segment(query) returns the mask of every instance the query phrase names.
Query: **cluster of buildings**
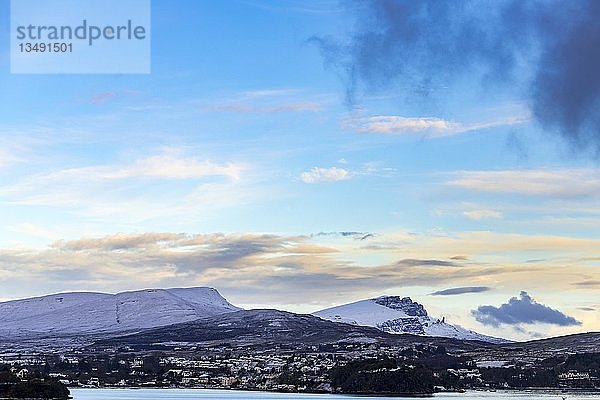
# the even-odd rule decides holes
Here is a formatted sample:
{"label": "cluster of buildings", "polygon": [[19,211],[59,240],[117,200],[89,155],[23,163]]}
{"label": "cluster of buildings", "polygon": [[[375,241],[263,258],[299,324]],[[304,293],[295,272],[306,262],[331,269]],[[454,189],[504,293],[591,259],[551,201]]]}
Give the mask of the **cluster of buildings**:
{"label": "cluster of buildings", "polygon": [[499,388],[546,387],[600,388],[600,381],[595,370],[573,370],[565,372],[501,362],[476,362],[465,356],[456,357],[439,348],[405,348],[364,343],[310,345],[300,350],[280,347],[260,349],[222,347],[183,349],[175,351],[130,351],[126,350],[78,352],[69,354],[0,355],[0,365],[8,365],[15,374],[24,376],[33,372],[52,377],[69,386],[94,387],[140,387],[144,386],[210,388],[275,391],[333,392],[330,373],[334,368],[341,367],[355,360],[380,359],[411,360],[421,363],[432,370],[441,390],[458,390],[468,388]]}

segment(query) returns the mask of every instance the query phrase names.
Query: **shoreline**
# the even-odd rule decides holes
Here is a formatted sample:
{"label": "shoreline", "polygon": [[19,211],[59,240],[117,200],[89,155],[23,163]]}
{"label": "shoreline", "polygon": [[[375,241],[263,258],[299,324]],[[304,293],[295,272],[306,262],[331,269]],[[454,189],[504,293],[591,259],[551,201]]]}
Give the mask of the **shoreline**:
{"label": "shoreline", "polygon": [[[344,393],[320,391],[296,391],[274,390],[247,389],[243,388],[222,388],[200,387],[179,387],[175,386],[171,387],[141,386],[104,386],[100,387],[86,386],[71,386],[68,390],[101,390],[105,389],[112,390],[193,390],[220,391],[266,393],[289,394],[316,395],[323,395],[344,396],[351,395],[355,396],[408,397],[420,398],[425,397],[431,397],[436,394],[443,392],[423,393],[403,393],[371,392],[349,393]],[[459,391],[444,391],[447,392],[459,393]]]}
{"label": "shoreline", "polygon": [[69,390],[163,390],[194,390],[221,391],[265,393],[296,394],[316,394],[340,396],[348,395],[363,396],[386,396],[419,397],[431,397],[437,394],[444,393],[491,392],[537,392],[584,393],[600,394],[600,388],[565,388],[543,387],[517,388],[501,388],[497,389],[479,388],[473,388],[462,390],[450,390],[438,391],[431,393],[368,393],[364,392],[358,393],[339,393],[311,391],[295,391],[267,390],[236,388],[221,388],[199,387],[174,387],[138,386],[105,386],[99,387],[85,386],[71,386]]}

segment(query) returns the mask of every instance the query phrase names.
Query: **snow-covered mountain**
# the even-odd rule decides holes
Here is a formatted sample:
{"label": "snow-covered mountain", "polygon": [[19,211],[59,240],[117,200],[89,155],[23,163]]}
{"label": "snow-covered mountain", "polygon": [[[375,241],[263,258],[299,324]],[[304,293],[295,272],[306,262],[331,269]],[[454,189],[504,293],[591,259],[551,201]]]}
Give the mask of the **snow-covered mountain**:
{"label": "snow-covered mountain", "polygon": [[389,296],[383,296],[377,298],[369,299],[330,308],[313,313],[313,315],[331,321],[350,324],[375,327],[389,333],[408,333],[418,335],[455,338],[466,340],[478,340],[493,343],[508,342],[503,339],[486,336],[459,326],[447,323],[444,318],[438,319],[430,317],[422,305],[413,301],[409,297]]}
{"label": "snow-covered mountain", "polygon": [[[0,339],[52,338],[92,335],[111,336],[117,334],[138,332],[146,329],[173,325],[241,310],[228,302],[214,288],[198,287],[194,288],[151,289],[113,294],[81,292],[65,293],[0,303]],[[504,340],[483,335],[429,316],[423,306],[406,297],[384,296],[378,298],[360,301],[320,311],[312,314],[323,319],[356,325],[375,327],[387,333],[410,333],[418,335],[444,337],[500,343]]]}
{"label": "snow-covered mountain", "polygon": [[0,303],[0,337],[9,338],[45,336],[64,336],[88,334],[105,334],[129,332],[179,323],[241,310],[228,302],[213,288],[197,287],[195,288],[151,289],[114,294],[77,292],[59,294]]}

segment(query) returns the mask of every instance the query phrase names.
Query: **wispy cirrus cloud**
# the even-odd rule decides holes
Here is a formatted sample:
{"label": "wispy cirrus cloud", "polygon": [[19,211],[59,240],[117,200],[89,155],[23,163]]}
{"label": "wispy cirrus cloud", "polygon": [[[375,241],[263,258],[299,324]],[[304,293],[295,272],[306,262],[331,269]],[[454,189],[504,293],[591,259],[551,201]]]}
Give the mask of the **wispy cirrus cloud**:
{"label": "wispy cirrus cloud", "polygon": [[322,96],[309,95],[299,90],[291,89],[258,89],[260,90],[245,91],[238,94],[205,107],[207,109],[211,111],[222,112],[247,113],[283,113],[306,112],[320,112],[325,110],[326,106],[326,102]]}
{"label": "wispy cirrus cloud", "polygon": [[450,136],[461,133],[493,128],[495,127],[522,124],[529,121],[529,116],[522,116],[506,118],[494,121],[479,123],[471,123],[467,124],[434,117],[414,117],[392,116],[372,116],[364,118],[351,118],[344,121],[344,125],[360,133],[368,133],[394,135],[398,135],[420,133],[428,134],[434,137]]}
{"label": "wispy cirrus cloud", "polygon": [[502,218],[502,212],[494,210],[482,209],[478,209],[480,210],[472,210],[464,211],[463,214],[464,215],[469,218],[475,220],[479,220],[488,218],[492,218],[497,219]]}
{"label": "wispy cirrus cloud", "polygon": [[178,157],[173,154],[163,154],[152,156],[138,160],[132,164],[84,167],[67,169],[49,173],[35,179],[47,181],[56,181],[81,178],[88,180],[108,181],[135,178],[164,179],[189,180],[198,179],[214,176],[218,176],[233,179],[239,179],[241,172],[245,169],[241,164],[227,163],[221,164],[208,160],[202,160],[186,157]]}
{"label": "wispy cirrus cloud", "polygon": [[34,141],[19,135],[21,133],[18,131],[7,131],[9,132],[0,131],[0,169],[12,166],[16,164],[32,160],[32,151],[31,147],[34,145]]}
{"label": "wispy cirrus cloud", "polygon": [[2,168],[12,164],[20,160],[19,159],[19,158],[13,154],[12,154],[5,150],[0,150],[0,168]]}
{"label": "wispy cirrus cloud", "polygon": [[244,3],[251,6],[270,11],[277,12],[308,13],[306,14],[325,14],[341,12],[343,9],[341,5],[338,1],[327,0],[311,3],[307,3],[303,1],[295,0],[290,0],[273,3],[266,3],[258,1],[246,0]]}
{"label": "wispy cirrus cloud", "polygon": [[311,237],[349,237],[358,240],[366,240],[371,239],[376,237],[378,235],[375,233],[366,232],[348,231],[340,231],[338,232],[321,232],[311,235]]}
{"label": "wispy cirrus cloud", "polygon": [[26,177],[21,183],[16,185],[0,188],[0,195],[10,193],[24,191],[29,188],[46,183],[66,182],[75,180],[96,181],[113,181],[134,178],[191,180],[209,177],[221,177],[235,180],[239,179],[242,172],[247,169],[247,165],[240,163],[220,163],[187,156],[182,152],[175,149],[168,149],[158,154],[140,159],[128,164],[120,164],[98,165],[63,169],[51,172]]}
{"label": "wispy cirrus cloud", "polygon": [[99,92],[90,95],[87,101],[91,104],[97,106],[105,104],[111,102],[115,101],[116,99],[141,95],[143,92],[139,90],[122,88],[118,89],[109,89]]}
{"label": "wispy cirrus cloud", "polygon": [[112,98],[113,98],[118,94],[114,91],[105,91],[105,92],[94,94],[90,99],[90,103],[96,105],[98,105],[103,104],[107,102]]}
{"label": "wispy cirrus cloud", "polygon": [[44,239],[45,240],[52,240],[56,238],[58,234],[55,230],[44,228],[30,222],[25,222],[14,225],[8,226],[8,230],[15,233],[21,233],[30,236]]}
{"label": "wispy cirrus cloud", "polygon": [[262,106],[258,105],[244,104],[223,104],[212,107],[214,111],[225,112],[254,113],[272,113],[295,112],[316,112],[323,111],[324,109],[323,105],[316,102],[307,101],[303,102],[296,102],[284,103],[270,106],[266,105]]}
{"label": "wispy cirrus cloud", "polygon": [[250,168],[249,164],[237,162],[220,162],[191,156],[184,151],[170,148],[149,156],[125,163],[116,162],[109,164],[94,165],[62,169],[38,174],[26,175],[14,183],[0,186],[0,199],[10,205],[37,207],[53,207],[65,212],[74,212],[81,215],[103,218],[108,216],[119,217],[119,221],[140,221],[162,216],[193,215],[246,202],[257,195],[258,189],[243,178]]}
{"label": "wispy cirrus cloud", "polygon": [[311,184],[329,182],[334,182],[347,180],[352,178],[353,174],[349,170],[342,168],[335,167],[325,168],[319,167],[315,167],[310,170],[303,172],[300,176],[300,178],[304,183]]}
{"label": "wispy cirrus cloud", "polygon": [[414,118],[395,116],[374,116],[369,118],[351,119],[345,122],[346,124],[359,132],[366,133],[399,134],[404,133],[428,131],[445,132],[450,132],[454,131],[460,127],[458,123],[438,118]]}
{"label": "wispy cirrus cloud", "polygon": [[497,171],[462,171],[454,173],[454,177],[447,181],[447,185],[480,192],[516,194],[531,196],[550,196],[563,198],[586,197],[600,195],[600,171],[592,168],[581,168],[567,169],[549,168],[545,169],[501,170]]}

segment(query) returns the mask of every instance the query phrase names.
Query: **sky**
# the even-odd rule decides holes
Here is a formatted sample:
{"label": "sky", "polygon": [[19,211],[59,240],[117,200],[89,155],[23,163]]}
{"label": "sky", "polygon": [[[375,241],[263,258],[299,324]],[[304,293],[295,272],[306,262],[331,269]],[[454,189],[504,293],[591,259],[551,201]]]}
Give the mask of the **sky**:
{"label": "sky", "polygon": [[600,330],[600,50],[600,6],[595,1],[469,1],[453,3],[378,0],[358,2],[280,0],[152,1],[152,57],[150,74],[10,74],[9,0],[0,2],[0,301],[67,291],[115,292],[154,287],[212,286],[237,306],[274,308],[305,313],[340,304],[383,295],[409,296],[424,305],[430,314],[479,332],[519,340]]}

